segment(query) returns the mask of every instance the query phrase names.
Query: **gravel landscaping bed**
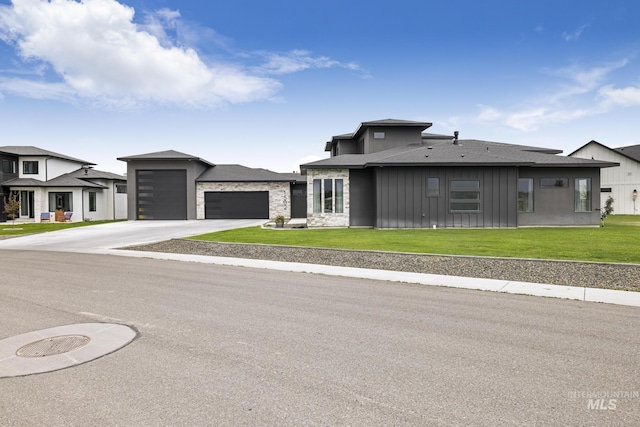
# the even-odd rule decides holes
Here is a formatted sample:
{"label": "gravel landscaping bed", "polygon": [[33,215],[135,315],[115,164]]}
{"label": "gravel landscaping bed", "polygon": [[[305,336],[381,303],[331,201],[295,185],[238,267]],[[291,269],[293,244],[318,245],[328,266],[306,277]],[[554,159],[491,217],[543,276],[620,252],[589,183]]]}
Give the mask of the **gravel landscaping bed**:
{"label": "gravel landscaping bed", "polygon": [[256,259],[307,263],[375,269],[507,280],[573,286],[640,291],[640,265],[557,261],[499,258],[430,255],[366,251],[340,250],[252,244],[224,243],[175,239],[141,246],[124,248],[133,250]]}

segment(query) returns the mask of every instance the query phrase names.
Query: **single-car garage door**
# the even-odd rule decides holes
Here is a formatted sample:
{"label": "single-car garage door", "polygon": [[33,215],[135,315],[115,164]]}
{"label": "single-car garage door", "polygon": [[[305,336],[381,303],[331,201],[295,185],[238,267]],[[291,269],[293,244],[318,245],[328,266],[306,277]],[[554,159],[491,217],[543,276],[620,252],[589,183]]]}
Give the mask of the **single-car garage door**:
{"label": "single-car garage door", "polygon": [[138,170],[136,183],[137,197],[137,219],[142,220],[187,220],[187,187],[186,170]]}
{"label": "single-car garage door", "polygon": [[257,191],[253,192],[205,192],[205,219],[265,219],[269,218],[269,195],[268,191]]}

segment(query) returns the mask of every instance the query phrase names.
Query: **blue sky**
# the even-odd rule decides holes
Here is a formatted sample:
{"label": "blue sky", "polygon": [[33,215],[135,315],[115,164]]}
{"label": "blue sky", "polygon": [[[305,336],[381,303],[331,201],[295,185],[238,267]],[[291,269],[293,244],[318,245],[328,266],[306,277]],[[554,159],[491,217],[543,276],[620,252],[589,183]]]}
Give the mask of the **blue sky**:
{"label": "blue sky", "polygon": [[92,0],[0,0],[0,145],[34,145],[97,163],[99,169],[123,173],[126,165],[116,157],[173,149],[195,155],[214,163],[235,163],[287,172],[306,162],[326,157],[324,144],[331,136],[354,131],[360,122],[388,118],[433,122],[430,132],[451,134],[457,129],[462,137],[563,149],[566,155],[593,139],[611,147],[640,144],[640,2],[612,0],[470,1],[289,1]]}

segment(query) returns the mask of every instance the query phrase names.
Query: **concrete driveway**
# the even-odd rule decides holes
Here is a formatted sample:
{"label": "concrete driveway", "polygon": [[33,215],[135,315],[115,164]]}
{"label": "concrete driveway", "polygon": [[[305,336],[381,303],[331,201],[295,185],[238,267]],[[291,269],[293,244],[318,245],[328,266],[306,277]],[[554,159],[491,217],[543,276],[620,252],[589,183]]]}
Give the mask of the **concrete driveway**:
{"label": "concrete driveway", "polygon": [[258,225],[262,224],[266,220],[192,220],[190,221],[133,221],[119,222],[67,229],[59,231],[23,236],[0,241],[0,249],[17,249],[72,252],[90,252],[127,246],[162,241],[174,238],[181,238],[211,232]]}

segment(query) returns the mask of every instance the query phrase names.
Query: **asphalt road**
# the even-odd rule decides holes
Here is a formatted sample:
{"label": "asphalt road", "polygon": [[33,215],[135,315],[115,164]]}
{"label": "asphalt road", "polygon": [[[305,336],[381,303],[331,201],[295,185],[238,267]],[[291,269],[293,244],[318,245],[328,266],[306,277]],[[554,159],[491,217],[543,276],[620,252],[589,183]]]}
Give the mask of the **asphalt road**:
{"label": "asphalt road", "polygon": [[0,339],[39,329],[84,322],[110,322],[131,325],[140,332],[139,338],[117,352],[79,366],[46,374],[0,379],[0,426],[44,425],[50,426],[265,425],[506,425],[640,425],[640,312],[639,308],[486,292],[160,260],[59,252],[0,251],[4,274],[0,282]]}

